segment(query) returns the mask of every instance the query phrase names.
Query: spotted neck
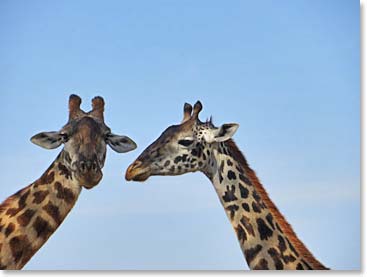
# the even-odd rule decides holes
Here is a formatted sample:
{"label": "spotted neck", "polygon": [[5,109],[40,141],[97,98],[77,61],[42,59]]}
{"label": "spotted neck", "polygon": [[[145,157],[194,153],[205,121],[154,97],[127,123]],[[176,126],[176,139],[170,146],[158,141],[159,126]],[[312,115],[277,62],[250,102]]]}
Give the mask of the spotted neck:
{"label": "spotted neck", "polygon": [[33,183],[19,191],[5,200],[0,206],[0,269],[21,269],[29,260],[42,246],[55,231],[63,221],[74,205],[81,191],[81,187],[75,180],[71,173],[65,165],[63,158],[64,154],[62,151],[58,157],[40,178]]}
{"label": "spotted neck", "polygon": [[310,252],[297,237],[291,227],[270,199],[253,171],[248,165],[244,157],[232,140],[219,144],[218,148],[213,150],[212,165],[205,173],[211,180],[215,188],[221,202],[234,229],[248,265],[252,269],[327,269],[319,261],[314,258]]}

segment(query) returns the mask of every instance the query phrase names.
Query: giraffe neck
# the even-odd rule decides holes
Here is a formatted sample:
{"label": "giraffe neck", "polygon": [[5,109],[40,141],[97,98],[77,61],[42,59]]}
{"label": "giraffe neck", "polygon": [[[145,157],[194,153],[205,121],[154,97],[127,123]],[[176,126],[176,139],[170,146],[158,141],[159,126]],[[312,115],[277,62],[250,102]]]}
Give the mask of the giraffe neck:
{"label": "giraffe neck", "polygon": [[81,186],[77,183],[69,170],[65,165],[63,158],[64,154],[62,151],[58,157],[38,180],[22,189],[5,200],[0,206],[0,269],[21,269],[29,260],[42,246],[61,224],[76,202],[81,190]]}
{"label": "giraffe neck", "polygon": [[297,237],[290,226],[270,199],[254,173],[249,167],[244,157],[232,140],[230,140],[225,143],[220,143],[217,149],[213,150],[214,158],[214,165],[205,173],[212,182],[229,219],[235,231],[242,250],[250,269],[326,269],[319,261],[315,259],[309,251]]}

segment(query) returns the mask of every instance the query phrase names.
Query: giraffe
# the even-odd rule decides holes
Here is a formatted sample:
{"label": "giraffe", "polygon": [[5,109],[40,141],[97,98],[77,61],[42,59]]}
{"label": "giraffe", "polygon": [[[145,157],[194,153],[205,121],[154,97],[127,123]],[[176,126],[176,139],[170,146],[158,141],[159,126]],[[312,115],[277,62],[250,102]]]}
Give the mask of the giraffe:
{"label": "giraffe", "polygon": [[155,175],[179,175],[190,172],[201,171],[211,180],[234,230],[247,263],[250,269],[300,269],[328,269],[318,261],[298,238],[292,228],[284,218],[270,198],[254,172],[249,166],[244,156],[231,138],[240,125],[234,123],[224,124],[218,128],[213,125],[211,118],[205,122],[199,121],[199,114],[202,109],[202,104],[198,101],[193,107],[185,102],[184,109],[184,116],[181,124],[171,126],[164,131],[159,138],[146,148],[136,160],[128,167],[125,177],[128,181],[132,180],[142,182]]}
{"label": "giraffe", "polygon": [[43,245],[61,224],[76,202],[82,189],[91,189],[99,183],[102,178],[102,170],[105,161],[107,144],[115,151],[121,153],[130,151],[136,148],[136,144],[129,137],[114,135],[104,121],[104,99],[98,96],[92,99],[92,111],[86,112],[80,109],[81,99],[78,95],[71,95],[69,99],[69,121],[57,132],[42,132],[32,137],[31,141],[37,145],[47,149],[54,149],[64,144],[63,148],[54,161],[39,179],[7,198],[0,206],[0,269],[21,269]]}

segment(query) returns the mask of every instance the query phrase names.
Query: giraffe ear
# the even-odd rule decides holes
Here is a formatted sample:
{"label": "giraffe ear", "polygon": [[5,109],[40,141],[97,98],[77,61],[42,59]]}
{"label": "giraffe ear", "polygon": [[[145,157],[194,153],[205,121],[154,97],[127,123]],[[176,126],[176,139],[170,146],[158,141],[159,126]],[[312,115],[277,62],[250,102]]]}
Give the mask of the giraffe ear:
{"label": "giraffe ear", "polygon": [[209,133],[205,134],[205,138],[206,142],[210,143],[217,142],[222,142],[227,140],[231,138],[237,130],[239,126],[239,124],[234,123],[230,123],[228,124],[223,124],[220,128],[211,130]]}
{"label": "giraffe ear", "polygon": [[109,134],[106,139],[106,143],[115,151],[119,153],[123,153],[131,151],[137,148],[137,146],[135,142],[133,140],[126,136],[121,136],[113,134]]}
{"label": "giraffe ear", "polygon": [[31,138],[31,142],[41,147],[48,149],[54,149],[60,146],[63,142],[63,138],[60,132],[42,132],[40,133],[35,135]]}

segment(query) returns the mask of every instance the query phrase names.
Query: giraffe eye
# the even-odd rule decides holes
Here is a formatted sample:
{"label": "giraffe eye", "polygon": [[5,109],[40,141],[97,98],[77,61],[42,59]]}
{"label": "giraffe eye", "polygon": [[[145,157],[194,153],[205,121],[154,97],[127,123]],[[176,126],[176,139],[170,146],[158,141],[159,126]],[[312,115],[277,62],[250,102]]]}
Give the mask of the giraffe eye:
{"label": "giraffe eye", "polygon": [[179,140],[178,143],[179,144],[187,147],[188,146],[192,144],[193,142],[193,140],[183,139],[181,140]]}

